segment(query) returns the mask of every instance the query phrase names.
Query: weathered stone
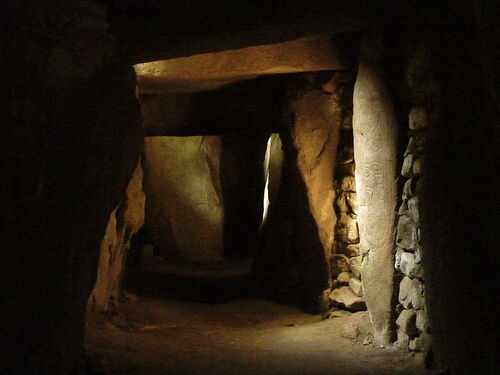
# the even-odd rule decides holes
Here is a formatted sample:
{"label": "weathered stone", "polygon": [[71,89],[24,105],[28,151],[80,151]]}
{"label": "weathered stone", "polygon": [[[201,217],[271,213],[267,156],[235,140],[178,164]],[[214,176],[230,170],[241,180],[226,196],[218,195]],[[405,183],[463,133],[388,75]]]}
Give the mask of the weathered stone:
{"label": "weathered stone", "polygon": [[398,221],[396,241],[397,245],[402,248],[407,249],[413,249],[417,246],[418,240],[418,229],[416,223],[408,216],[401,216]]}
{"label": "weathered stone", "polygon": [[338,164],[337,167],[336,172],[335,170],[336,175],[354,175],[356,167],[355,162],[349,162],[351,163],[342,164]]}
{"label": "weathered stone", "polygon": [[359,279],[355,278],[351,278],[349,281],[349,285],[353,292],[356,296],[361,297],[363,296],[363,290],[362,283]]}
{"label": "weathered stone", "polygon": [[359,256],[354,257],[350,258],[350,268],[352,273],[359,279],[361,279],[361,257]]}
{"label": "weathered stone", "polygon": [[397,339],[396,346],[401,349],[406,350],[408,349],[410,340],[409,336],[404,332],[402,330],[398,330],[397,335]]}
{"label": "weathered stone", "polygon": [[350,272],[342,272],[338,275],[337,280],[339,282],[337,283],[346,285],[349,284],[349,280],[355,276]]}
{"label": "weathered stone", "polygon": [[409,342],[409,349],[412,351],[418,352],[422,352],[426,353],[429,350],[431,342],[431,337],[428,333],[423,333]]}
{"label": "weathered stone", "polygon": [[127,251],[130,249],[132,236],[137,233],[144,223],[145,211],[145,195],[142,188],[143,178],[143,171],[140,161],[134,172],[122,199],[118,206],[111,212],[105,234],[100,246],[100,254],[98,266],[97,279],[87,304],[87,311],[92,314],[115,310],[115,304],[120,300],[121,292],[121,282],[123,274],[125,270],[125,260],[127,255]]}
{"label": "weathered stone", "polygon": [[421,309],[416,311],[416,326],[419,331],[429,333],[429,327],[425,310]]}
{"label": "weathered stone", "polygon": [[195,136],[193,137],[145,137],[144,153],[145,157],[145,185],[147,196],[147,215],[146,224],[159,254],[167,258],[175,255],[190,261],[216,261],[223,258],[223,240],[224,210],[220,180],[221,148],[221,139],[217,136]]}
{"label": "weathered stone", "polygon": [[330,263],[332,275],[332,277],[337,278],[341,273],[350,271],[350,265],[349,258],[342,254],[333,254],[330,259]]}
{"label": "weathered stone", "polygon": [[329,297],[330,301],[336,306],[342,307],[352,311],[359,311],[366,310],[366,304],[364,300],[354,294],[350,287],[346,286],[343,286],[332,291]]}
{"label": "weathered stone", "polygon": [[414,251],[415,257],[415,261],[418,265],[419,264],[422,262],[422,250],[420,246],[418,245],[417,245]]}
{"label": "weathered stone", "polygon": [[348,316],[352,314],[352,312],[344,310],[337,310],[330,312],[328,315],[328,319],[337,318]]}
{"label": "weathered stone", "polygon": [[354,150],[352,146],[343,146],[339,151],[337,156],[337,160],[339,164],[345,164],[352,163],[354,160]]}
{"label": "weathered stone", "polygon": [[342,191],[349,192],[356,192],[356,184],[355,177],[352,175],[348,175],[350,176],[344,176],[341,180],[340,188]]}
{"label": "weathered stone", "polygon": [[403,192],[402,196],[404,200],[407,200],[415,196],[417,191],[416,187],[417,183],[416,179],[410,178],[405,183],[403,188]]}
{"label": "weathered stone", "polygon": [[415,310],[423,309],[425,306],[424,291],[424,287],[422,283],[418,280],[417,279],[413,279],[412,281],[412,285],[410,290],[410,294],[411,304]]}
{"label": "weathered stone", "polygon": [[357,164],[356,173],[356,183],[357,197],[360,210],[358,218],[360,234],[360,253],[364,255],[363,278],[364,297],[369,308],[373,330],[374,342],[378,345],[387,344],[391,339],[390,324],[392,309],[394,228],[397,199],[396,170],[398,150],[398,119],[385,75],[386,69],[381,45],[385,44],[381,33],[371,32],[365,34],[361,46],[361,58],[354,89],[353,123],[355,158]]}
{"label": "weathered stone", "polygon": [[416,177],[421,176],[422,174],[422,158],[416,158],[415,160],[414,158],[412,169],[412,175]]}
{"label": "weathered stone", "polygon": [[409,199],[407,203],[407,205],[409,212],[410,216],[417,225],[418,225],[419,221],[419,206],[418,208],[419,202],[418,197],[414,197],[410,199]]}
{"label": "weathered stone", "polygon": [[416,147],[416,142],[414,138],[410,138],[410,139],[406,149],[404,153],[404,157],[408,156],[409,155],[417,155],[418,153]]}
{"label": "weathered stone", "polygon": [[359,209],[357,201],[357,197],[356,193],[349,192],[345,193],[347,203],[352,212],[357,215],[359,211]]}
{"label": "weathered stone", "polygon": [[415,257],[414,253],[405,251],[400,255],[400,266],[399,268],[403,274],[412,278],[423,278],[423,270],[421,266],[416,264]]}
{"label": "weathered stone", "polygon": [[403,201],[398,210],[398,216],[408,215],[406,214],[410,213],[408,211],[408,205],[406,200],[403,200]]}
{"label": "weathered stone", "polygon": [[403,253],[405,252],[404,249],[397,247],[395,255],[395,268],[396,270],[400,270],[401,262],[401,258]]}
{"label": "weathered stone", "polygon": [[335,204],[336,207],[338,212],[344,213],[348,213],[352,211],[351,210],[347,202],[346,196],[345,193],[342,192],[342,193],[338,195],[336,199]]}
{"label": "weathered stone", "polygon": [[412,169],[414,160],[414,156],[411,154],[409,154],[404,157],[403,165],[401,171],[401,175],[408,178],[412,177],[413,170]]}
{"label": "weathered stone", "polygon": [[423,107],[414,107],[410,110],[409,117],[409,128],[413,130],[421,129],[424,128],[428,127],[428,118],[426,109]]}
{"label": "weathered stone", "polygon": [[410,293],[412,286],[412,281],[409,277],[405,276],[401,282],[400,285],[398,300],[402,306],[406,309],[412,308],[411,307],[411,300]]}
{"label": "weathered stone", "polygon": [[339,219],[337,223],[336,229],[338,238],[337,239],[343,243],[354,244],[359,242],[359,235],[357,222],[355,218],[350,215],[346,214],[341,214]]}
{"label": "weathered stone", "polygon": [[338,248],[338,252],[345,255],[349,257],[354,257],[359,255],[359,244],[340,244],[340,246]]}
{"label": "weathered stone", "polygon": [[396,321],[396,323],[400,330],[407,334],[411,338],[418,336],[418,331],[416,325],[416,313],[414,310],[404,309],[400,314]]}

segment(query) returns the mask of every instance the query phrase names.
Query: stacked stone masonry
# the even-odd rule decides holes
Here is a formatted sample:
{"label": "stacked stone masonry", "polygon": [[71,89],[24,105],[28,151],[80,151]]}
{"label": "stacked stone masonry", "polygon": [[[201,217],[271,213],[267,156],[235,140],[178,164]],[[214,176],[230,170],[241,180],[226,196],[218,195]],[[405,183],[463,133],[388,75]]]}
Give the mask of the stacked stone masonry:
{"label": "stacked stone masonry", "polygon": [[354,311],[366,310],[366,305],[363,295],[363,288],[361,280],[359,246],[359,233],[357,221],[358,209],[356,194],[356,184],[354,175],[355,169],[352,122],[352,99],[353,85],[351,72],[336,73],[341,75],[343,85],[342,112],[335,178],[336,199],[334,205],[337,218],[335,229],[335,241],[333,253],[330,259],[332,283],[329,299],[334,308],[339,308]]}
{"label": "stacked stone masonry", "polygon": [[425,289],[423,277],[422,252],[420,245],[418,186],[422,176],[422,161],[424,157],[423,145],[425,140],[428,127],[427,110],[423,107],[413,107],[409,114],[409,142],[404,154],[404,158],[401,173],[405,180],[402,196],[402,202],[398,212],[398,218],[395,253],[395,268],[402,276],[399,290],[397,311],[399,315],[396,321],[397,329],[397,347],[418,352],[427,352],[430,344],[430,328],[427,322],[425,306]]}

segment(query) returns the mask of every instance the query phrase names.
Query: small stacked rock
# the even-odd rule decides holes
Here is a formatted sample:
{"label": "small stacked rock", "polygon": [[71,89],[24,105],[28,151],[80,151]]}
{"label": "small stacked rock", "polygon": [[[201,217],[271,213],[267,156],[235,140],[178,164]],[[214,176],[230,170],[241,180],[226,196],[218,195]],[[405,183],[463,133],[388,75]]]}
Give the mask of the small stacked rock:
{"label": "small stacked rock", "polygon": [[361,280],[359,248],[359,234],[357,220],[358,208],[356,196],[355,167],[352,122],[352,95],[353,87],[352,80],[345,82],[342,103],[342,109],[343,113],[340,128],[339,143],[337,157],[337,165],[335,176],[336,201],[334,205],[337,217],[337,223],[335,229],[335,242],[333,254],[330,260],[333,283],[331,292],[329,296],[330,303],[336,307],[352,311],[366,310],[366,304],[363,298],[363,289]]}
{"label": "small stacked rock", "polygon": [[399,315],[396,322],[398,329],[398,336],[397,345],[402,348],[409,349],[413,351],[427,351],[430,343],[430,332],[425,313],[424,286],[422,262],[422,250],[420,246],[419,211],[419,204],[417,190],[418,182],[422,177],[422,161],[424,157],[423,151],[428,125],[428,117],[425,107],[413,107],[410,112],[409,117],[410,139],[404,155],[404,160],[401,173],[406,179],[403,190],[402,203],[399,209],[396,242],[395,267],[403,276],[400,286],[399,295],[399,304],[397,308]]}

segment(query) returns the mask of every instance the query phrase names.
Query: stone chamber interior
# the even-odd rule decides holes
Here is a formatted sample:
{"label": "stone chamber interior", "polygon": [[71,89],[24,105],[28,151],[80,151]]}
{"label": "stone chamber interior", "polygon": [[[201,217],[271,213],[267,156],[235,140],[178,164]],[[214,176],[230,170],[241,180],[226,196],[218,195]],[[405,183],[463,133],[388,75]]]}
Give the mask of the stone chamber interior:
{"label": "stone chamber interior", "polygon": [[282,1],[234,5],[226,0],[203,2],[71,1],[59,3],[7,1],[0,8],[7,14],[2,41],[5,86],[2,92],[2,238],[1,374],[388,374],[498,374],[494,319],[499,291],[493,279],[500,224],[498,201],[499,31],[495,24],[500,8],[491,0],[443,1],[439,4],[329,1],[291,5]]}

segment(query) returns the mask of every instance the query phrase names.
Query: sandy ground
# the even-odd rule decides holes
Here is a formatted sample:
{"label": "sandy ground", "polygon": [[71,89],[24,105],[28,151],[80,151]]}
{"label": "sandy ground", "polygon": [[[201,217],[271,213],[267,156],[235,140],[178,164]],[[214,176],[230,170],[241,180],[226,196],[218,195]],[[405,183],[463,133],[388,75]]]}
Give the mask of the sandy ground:
{"label": "sandy ground", "polygon": [[120,313],[109,321],[98,324],[89,324],[87,331],[87,345],[89,350],[106,362],[106,369],[109,374],[216,375],[294,375],[421,375],[428,374],[422,369],[421,360],[413,355],[401,353],[392,348],[378,348],[366,342],[368,322],[366,312],[321,321],[320,316],[307,314],[291,307],[253,298],[242,299],[219,303],[205,303],[140,297],[135,302],[122,305]]}

